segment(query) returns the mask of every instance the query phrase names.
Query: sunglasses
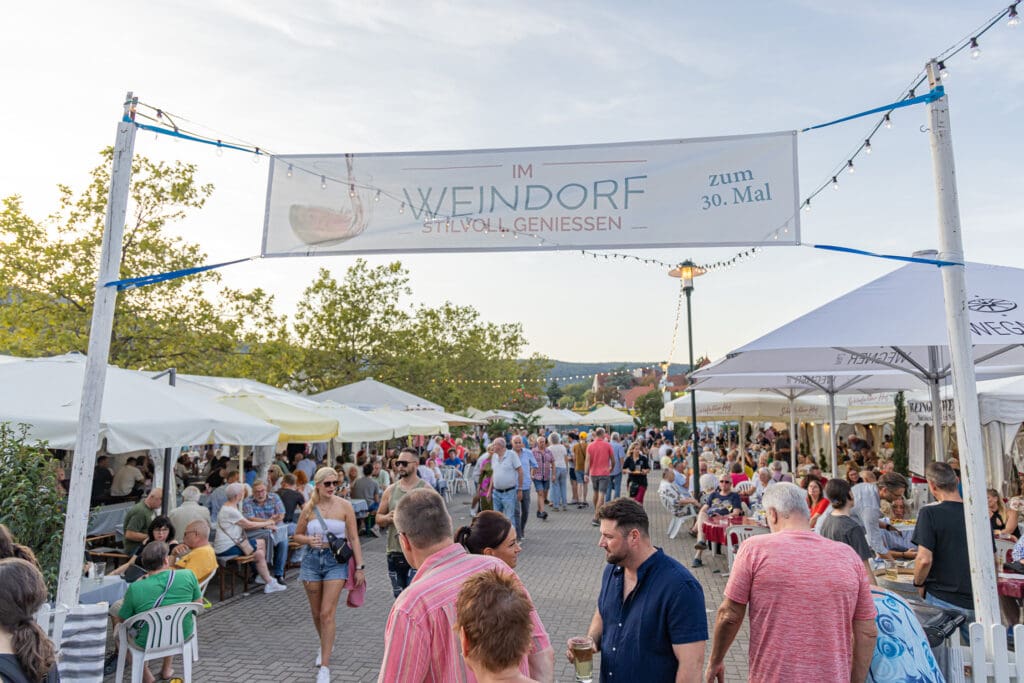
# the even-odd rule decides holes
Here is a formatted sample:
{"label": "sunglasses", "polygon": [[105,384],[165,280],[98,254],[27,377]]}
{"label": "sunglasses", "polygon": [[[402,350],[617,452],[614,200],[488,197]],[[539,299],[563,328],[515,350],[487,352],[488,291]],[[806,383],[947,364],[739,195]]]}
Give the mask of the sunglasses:
{"label": "sunglasses", "polygon": [[325,481],[320,483],[324,486],[334,488],[338,486],[338,481],[336,480],[332,480],[330,481]]}
{"label": "sunglasses", "polygon": [[412,461],[405,461],[400,460],[396,461],[396,466],[405,467],[403,466],[416,465],[419,463]]}

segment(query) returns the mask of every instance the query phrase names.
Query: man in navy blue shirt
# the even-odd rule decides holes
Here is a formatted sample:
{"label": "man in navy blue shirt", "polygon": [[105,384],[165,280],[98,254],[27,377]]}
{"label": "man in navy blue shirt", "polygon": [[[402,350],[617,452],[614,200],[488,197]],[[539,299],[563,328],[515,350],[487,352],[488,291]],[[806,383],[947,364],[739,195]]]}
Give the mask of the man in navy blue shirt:
{"label": "man in navy blue shirt", "polygon": [[[641,680],[652,683],[671,682],[695,683],[701,679],[708,630],[703,590],[692,574],[677,561],[652,545],[649,533],[649,520],[642,506],[630,498],[619,498],[600,507],[600,547],[605,550],[607,563],[597,607],[588,632],[601,656],[600,679],[603,683]],[[571,647],[566,656],[573,662]]]}

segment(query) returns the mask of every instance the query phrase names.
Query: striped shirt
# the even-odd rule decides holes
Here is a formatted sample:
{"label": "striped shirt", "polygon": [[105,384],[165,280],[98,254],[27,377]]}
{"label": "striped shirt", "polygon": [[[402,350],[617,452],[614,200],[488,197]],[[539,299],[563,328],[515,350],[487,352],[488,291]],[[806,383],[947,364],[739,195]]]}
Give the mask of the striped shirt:
{"label": "striped shirt", "polygon": [[[452,628],[456,620],[455,603],[463,582],[471,576],[492,568],[516,576],[502,560],[489,556],[469,554],[462,545],[454,543],[427,558],[418,570],[410,585],[399,595],[389,615],[385,632],[385,652],[377,683],[420,683],[475,683],[476,679],[462,657],[459,636]],[[549,649],[552,645],[535,609],[531,613],[534,628],[530,655]],[[519,668],[524,674],[529,674],[528,659],[524,656]]]}

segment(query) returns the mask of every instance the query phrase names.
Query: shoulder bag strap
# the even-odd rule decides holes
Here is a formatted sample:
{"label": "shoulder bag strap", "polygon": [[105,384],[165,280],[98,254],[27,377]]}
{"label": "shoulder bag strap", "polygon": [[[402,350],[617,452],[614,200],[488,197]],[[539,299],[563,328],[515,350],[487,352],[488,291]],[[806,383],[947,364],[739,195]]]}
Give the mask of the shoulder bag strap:
{"label": "shoulder bag strap", "polygon": [[163,591],[154,604],[153,608],[159,607],[169,591],[173,583],[174,576],[175,570],[171,569],[168,576],[167,583]]}

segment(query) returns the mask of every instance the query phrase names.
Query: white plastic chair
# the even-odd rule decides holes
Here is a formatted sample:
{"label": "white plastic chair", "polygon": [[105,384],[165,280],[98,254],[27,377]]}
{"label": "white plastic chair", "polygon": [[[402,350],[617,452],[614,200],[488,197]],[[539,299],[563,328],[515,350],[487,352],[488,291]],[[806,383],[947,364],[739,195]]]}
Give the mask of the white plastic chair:
{"label": "white plastic chair", "polygon": [[738,525],[727,527],[725,535],[726,545],[727,568],[731,570],[734,560],[735,555],[741,543],[748,538],[757,535],[766,534],[770,532],[768,528],[757,526]]}
{"label": "white plastic chair", "polygon": [[[130,617],[118,626],[119,650],[115,681],[121,683],[127,656],[131,655],[131,683],[142,683],[145,661],[181,654],[183,665],[183,683],[191,683],[192,662],[196,660],[197,624],[196,616],[202,608],[202,604],[189,602],[161,606]],[[134,636],[129,635],[129,629],[144,624],[148,626],[145,647],[137,646]],[[193,616],[193,633],[187,639],[184,635],[184,620],[189,615]]]}
{"label": "white plastic chair", "polygon": [[469,480],[455,467],[448,466],[445,473],[448,480],[453,495],[457,494],[461,487],[468,495],[471,491]]}

